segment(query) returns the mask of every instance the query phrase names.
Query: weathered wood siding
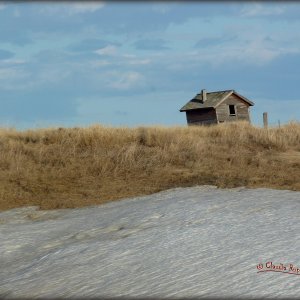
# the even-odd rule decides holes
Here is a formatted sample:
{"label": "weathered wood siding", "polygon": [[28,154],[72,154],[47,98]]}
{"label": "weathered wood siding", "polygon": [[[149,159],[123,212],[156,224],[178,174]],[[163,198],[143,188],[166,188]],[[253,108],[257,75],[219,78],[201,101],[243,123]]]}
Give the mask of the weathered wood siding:
{"label": "weathered wood siding", "polygon": [[216,114],[215,109],[211,108],[206,108],[208,109],[198,109],[187,111],[186,112],[187,121],[188,125],[207,124],[216,124],[217,122]]}
{"label": "weathered wood siding", "polygon": [[[240,120],[245,120],[250,122],[249,109],[249,104],[241,99],[237,96],[235,95],[231,95],[218,106],[216,108],[216,112],[218,119],[219,122],[224,122]],[[229,105],[234,105],[235,107],[236,115],[230,115],[229,110]]]}

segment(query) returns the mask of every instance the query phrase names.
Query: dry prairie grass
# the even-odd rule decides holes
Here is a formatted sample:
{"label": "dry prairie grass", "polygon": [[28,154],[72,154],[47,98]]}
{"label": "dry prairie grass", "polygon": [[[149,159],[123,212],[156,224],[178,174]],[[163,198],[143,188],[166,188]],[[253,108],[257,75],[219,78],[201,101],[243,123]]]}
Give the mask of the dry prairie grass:
{"label": "dry prairie grass", "polygon": [[181,186],[190,186],[198,184],[212,184],[221,187],[235,187],[239,186],[256,187],[267,187],[283,189],[300,190],[300,123],[290,123],[280,128],[266,129],[253,127],[247,123],[241,122],[208,127],[201,126],[185,127],[168,127],[109,128],[97,125],[86,128],[66,128],[19,131],[4,128],[0,129],[0,210],[29,205],[38,205],[43,209],[70,208],[98,204],[122,198],[148,194],[169,188]]}

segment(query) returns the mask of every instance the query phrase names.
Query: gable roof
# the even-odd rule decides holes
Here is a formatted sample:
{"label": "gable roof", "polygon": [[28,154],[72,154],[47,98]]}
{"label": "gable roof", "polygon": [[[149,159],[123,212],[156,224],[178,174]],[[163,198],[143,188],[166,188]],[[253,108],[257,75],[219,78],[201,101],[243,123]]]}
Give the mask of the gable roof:
{"label": "gable roof", "polygon": [[207,108],[215,108],[224,100],[232,94],[234,94],[246,102],[251,106],[255,104],[243,96],[239,94],[233,90],[226,90],[224,91],[208,92],[206,93],[207,97],[207,101],[203,102],[202,97],[202,93],[199,93],[185,105],[180,109],[181,112],[189,110]]}

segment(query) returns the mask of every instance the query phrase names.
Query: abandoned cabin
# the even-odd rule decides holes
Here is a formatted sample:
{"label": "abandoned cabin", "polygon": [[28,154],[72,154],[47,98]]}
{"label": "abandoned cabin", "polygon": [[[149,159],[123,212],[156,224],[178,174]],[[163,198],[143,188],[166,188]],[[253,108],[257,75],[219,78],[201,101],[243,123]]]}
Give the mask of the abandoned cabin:
{"label": "abandoned cabin", "polygon": [[186,116],[188,125],[205,125],[216,124],[231,121],[244,120],[250,122],[250,107],[255,104],[249,100],[245,97],[239,94],[233,90],[229,90],[212,92],[208,92],[204,89],[192,99],[185,105],[180,109],[180,112],[186,112]]}

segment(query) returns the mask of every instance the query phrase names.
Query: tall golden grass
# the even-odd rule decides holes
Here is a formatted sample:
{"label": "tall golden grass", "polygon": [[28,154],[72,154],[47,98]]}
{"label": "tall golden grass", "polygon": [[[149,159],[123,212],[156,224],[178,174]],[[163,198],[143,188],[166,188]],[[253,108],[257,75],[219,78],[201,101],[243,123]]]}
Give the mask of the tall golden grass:
{"label": "tall golden grass", "polygon": [[222,187],[266,187],[283,189],[300,190],[300,123],[290,123],[280,128],[265,129],[252,126],[247,123],[239,122],[207,127],[202,126],[182,127],[163,127],[113,128],[96,125],[86,128],[55,128],[20,131],[4,128],[0,129],[0,209],[3,210],[21,206],[36,205],[43,209],[70,208],[98,204],[122,198],[148,194],[168,188],[201,184],[210,184]]}

